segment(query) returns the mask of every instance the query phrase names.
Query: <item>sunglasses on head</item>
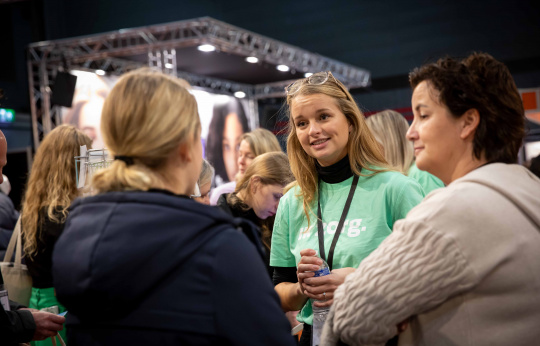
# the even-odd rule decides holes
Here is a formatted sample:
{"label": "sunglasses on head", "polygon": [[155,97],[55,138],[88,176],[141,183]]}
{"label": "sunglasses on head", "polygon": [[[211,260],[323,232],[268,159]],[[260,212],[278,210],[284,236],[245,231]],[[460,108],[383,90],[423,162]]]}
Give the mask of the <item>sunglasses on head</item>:
{"label": "sunglasses on head", "polygon": [[332,77],[337,84],[337,80],[330,71],[322,71],[324,72],[319,72],[312,75],[306,78],[300,79],[292,83],[285,87],[285,91],[288,96],[293,95],[299,91],[301,87],[305,84],[316,85],[321,85],[325,83]]}

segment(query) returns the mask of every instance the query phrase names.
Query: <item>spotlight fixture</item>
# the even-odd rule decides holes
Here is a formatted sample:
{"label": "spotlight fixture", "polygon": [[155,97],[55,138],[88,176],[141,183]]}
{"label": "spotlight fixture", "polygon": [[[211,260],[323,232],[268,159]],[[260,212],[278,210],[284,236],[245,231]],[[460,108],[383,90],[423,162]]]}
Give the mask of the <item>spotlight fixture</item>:
{"label": "spotlight fixture", "polygon": [[304,74],[304,77],[307,78],[311,76],[312,75],[314,74],[310,72],[308,72]]}
{"label": "spotlight fixture", "polygon": [[238,98],[245,98],[246,96],[246,94],[245,93],[241,91],[238,91],[234,93],[234,96]]}
{"label": "spotlight fixture", "polygon": [[106,72],[104,70],[100,69],[99,69],[95,71],[96,74],[102,76],[106,74]]}
{"label": "spotlight fixture", "polygon": [[211,52],[216,50],[216,47],[212,45],[208,44],[205,44],[198,46],[198,48],[199,51],[207,52]]}
{"label": "spotlight fixture", "polygon": [[276,67],[279,71],[286,72],[287,72],[291,69],[286,65],[279,65]]}
{"label": "spotlight fixture", "polygon": [[250,63],[256,63],[260,60],[258,58],[253,56],[249,56],[248,58],[247,56],[245,60]]}

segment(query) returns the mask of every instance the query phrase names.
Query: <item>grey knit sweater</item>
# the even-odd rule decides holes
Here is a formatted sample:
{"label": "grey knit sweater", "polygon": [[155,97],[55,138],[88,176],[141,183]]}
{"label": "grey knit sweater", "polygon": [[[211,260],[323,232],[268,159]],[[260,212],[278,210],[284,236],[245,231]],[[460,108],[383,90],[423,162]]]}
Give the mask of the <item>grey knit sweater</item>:
{"label": "grey knit sweater", "polygon": [[457,180],[445,188],[434,191],[404,219],[395,224],[393,233],[368,257],[362,262],[356,272],[350,275],[335,293],[335,299],[322,336],[322,345],[335,345],[340,339],[350,345],[382,345],[397,333],[396,324],[412,316],[408,329],[400,336],[399,345],[532,345],[540,341],[540,185],[540,181],[524,168],[516,165],[490,164],[476,170]]}

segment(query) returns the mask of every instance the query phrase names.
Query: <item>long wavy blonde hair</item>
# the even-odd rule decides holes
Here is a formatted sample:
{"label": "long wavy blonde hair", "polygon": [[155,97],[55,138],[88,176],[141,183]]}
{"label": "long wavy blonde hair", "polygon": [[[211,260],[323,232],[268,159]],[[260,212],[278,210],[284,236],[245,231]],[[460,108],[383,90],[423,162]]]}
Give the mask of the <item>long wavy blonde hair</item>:
{"label": "long wavy blonde hair", "polygon": [[378,141],[383,146],[384,155],[388,162],[403,173],[407,174],[414,160],[414,151],[412,142],[406,139],[406,134],[410,126],[401,113],[391,110],[384,110],[384,111],[374,114],[367,118],[366,123]]}
{"label": "long wavy blonde hair", "polygon": [[159,187],[164,178],[162,170],[172,152],[182,143],[199,138],[200,124],[195,98],[185,89],[185,81],[148,68],[143,68],[125,74],[113,87],[104,104],[101,121],[101,129],[104,142],[112,155],[130,157],[135,164],[129,165],[120,160],[114,160],[109,167],[98,172],[93,177],[91,185],[95,193],[129,190],[147,190],[153,187]]}
{"label": "long wavy blonde hair", "polygon": [[68,215],[68,208],[74,199],[79,195],[76,184],[75,163],[74,157],[80,155],[80,146],[85,145],[90,149],[92,141],[88,136],[78,129],[71,125],[62,125],[57,127],[46,136],[37,150],[27,184],[22,207],[22,234],[24,241],[25,256],[31,258],[35,256],[39,250],[37,245],[38,241],[42,236],[39,215],[42,208],[46,208],[48,218],[57,223],[63,223]]}
{"label": "long wavy blonde hair", "polygon": [[[294,122],[290,112],[296,97],[322,94],[332,97],[353,128],[349,136],[347,148],[351,169],[355,175],[362,175],[362,167],[372,172],[366,175],[372,175],[390,169],[377,141],[365,123],[365,118],[351,95],[343,84],[331,75],[326,82],[318,85],[310,84],[304,79],[299,89],[295,94],[287,96],[286,102],[288,106],[289,118],[289,132],[287,142],[287,151],[291,169],[300,188],[297,196],[303,200],[303,208],[309,224],[309,213],[312,209],[311,204],[315,199],[318,189],[318,176],[315,164],[315,159],[307,154],[302,147],[298,139]],[[287,188],[295,187],[291,185]]]}

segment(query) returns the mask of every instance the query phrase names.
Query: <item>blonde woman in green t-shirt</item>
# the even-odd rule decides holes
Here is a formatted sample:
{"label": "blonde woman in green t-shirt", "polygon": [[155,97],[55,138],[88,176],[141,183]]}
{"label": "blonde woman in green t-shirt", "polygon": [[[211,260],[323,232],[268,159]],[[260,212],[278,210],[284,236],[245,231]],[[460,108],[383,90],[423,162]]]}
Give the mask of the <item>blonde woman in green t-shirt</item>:
{"label": "blonde woman in green t-shirt", "polygon": [[[366,125],[364,117],[348,91],[330,72],[321,72],[291,84],[286,88],[290,117],[290,130],[287,143],[287,150],[292,172],[298,181],[281,199],[275,221],[272,241],[270,265],[274,267],[274,282],[285,311],[301,310],[297,320],[305,323],[300,345],[309,345],[311,337],[312,309],[309,298],[321,301],[313,304],[320,307],[332,306],[334,292],[355,269],[391,232],[394,222],[406,216],[407,212],[423,199],[423,190],[415,181],[392,169],[387,163],[378,143]],[[314,278],[314,272],[322,262],[317,253],[328,261],[332,275]],[[346,199],[350,199],[350,209],[346,208]]]}
{"label": "blonde woman in green t-shirt", "polygon": [[409,125],[401,113],[391,110],[384,110],[384,111],[376,113],[366,119],[366,123],[379,143],[381,144],[384,155],[389,164],[394,166],[408,176],[416,180],[422,187],[426,195],[433,190],[444,187],[444,183],[440,179],[425,171],[418,169],[414,160],[414,151],[412,142],[406,138],[406,134],[409,128]]}

